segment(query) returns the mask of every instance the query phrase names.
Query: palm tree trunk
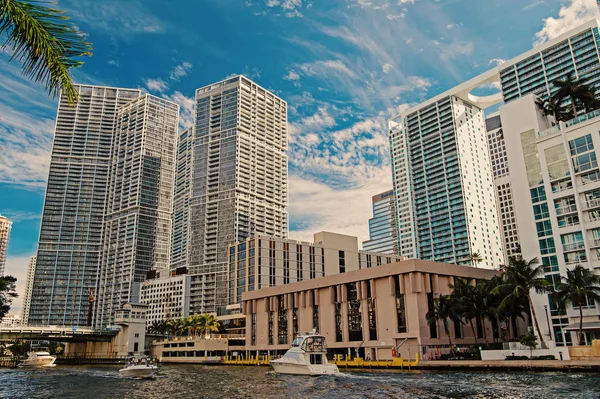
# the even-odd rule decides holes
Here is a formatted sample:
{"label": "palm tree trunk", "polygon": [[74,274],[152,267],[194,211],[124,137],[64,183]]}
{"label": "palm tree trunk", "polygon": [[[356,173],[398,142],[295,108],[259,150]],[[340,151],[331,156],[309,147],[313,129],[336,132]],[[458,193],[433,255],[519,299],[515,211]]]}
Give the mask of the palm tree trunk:
{"label": "palm tree trunk", "polygon": [[476,345],[478,344],[478,340],[475,328],[472,319],[469,320],[471,326]]}
{"label": "palm tree trunk", "polygon": [[538,322],[533,305],[532,300],[530,295],[528,293],[527,297],[529,302],[530,311],[534,321],[535,327],[539,336],[540,340],[541,349],[548,349],[548,348],[543,338]]}
{"label": "palm tree trunk", "polygon": [[578,345],[581,345],[582,339],[582,321],[583,317],[582,308],[582,301],[580,297],[579,302],[579,309],[580,319],[578,335]]}
{"label": "palm tree trunk", "polygon": [[577,112],[575,104],[575,99],[572,95],[570,98],[571,98],[573,114],[573,118],[577,117]]}
{"label": "palm tree trunk", "polygon": [[518,326],[517,322],[516,317],[512,316],[514,317],[510,317],[511,321],[511,323],[513,330],[513,338],[518,338]]}
{"label": "palm tree trunk", "polygon": [[485,319],[484,317],[481,317],[481,322],[482,330],[484,338],[484,341],[487,347],[488,344],[487,334],[486,330]]}

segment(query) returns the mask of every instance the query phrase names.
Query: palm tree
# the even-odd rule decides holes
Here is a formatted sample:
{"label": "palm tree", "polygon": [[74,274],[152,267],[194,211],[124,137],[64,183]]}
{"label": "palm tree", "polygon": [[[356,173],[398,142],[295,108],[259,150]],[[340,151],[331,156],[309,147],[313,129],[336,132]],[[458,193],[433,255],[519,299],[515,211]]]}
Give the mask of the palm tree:
{"label": "palm tree", "polygon": [[217,332],[220,326],[220,323],[213,314],[207,313],[198,316],[200,317],[199,322],[198,330],[200,333],[205,335],[205,338],[208,338],[209,333],[212,331]]}
{"label": "palm tree", "polygon": [[454,285],[450,284],[449,287],[452,291],[451,295],[460,305],[460,316],[470,324],[476,344],[478,344],[478,339],[473,320],[477,315],[473,300],[473,292],[475,288],[471,284],[471,279],[463,279],[455,278]]}
{"label": "palm tree", "polygon": [[557,103],[559,103],[566,98],[570,99],[573,117],[577,117],[577,110],[576,105],[579,101],[584,107],[587,113],[590,109],[598,106],[598,101],[595,95],[594,89],[586,83],[584,83],[579,79],[575,78],[573,73],[571,73],[562,79],[555,79],[552,83],[558,89],[556,93],[553,97],[553,100]]}
{"label": "palm tree", "polygon": [[201,316],[197,314],[193,314],[195,315],[188,316],[185,320],[189,335],[197,336],[198,330],[201,328],[202,324],[202,316]]}
{"label": "palm tree", "polygon": [[181,333],[187,328],[183,319],[172,319],[167,321],[167,331],[172,334],[176,336]]}
{"label": "palm tree", "polygon": [[479,252],[474,252],[476,253],[473,253],[469,256],[471,261],[475,266],[484,260]]}
{"label": "palm tree", "polygon": [[533,318],[536,330],[539,336],[542,349],[548,349],[541,333],[531,298],[531,291],[533,290],[538,293],[552,292],[548,281],[543,278],[544,274],[543,265],[540,265],[536,257],[528,261],[524,260],[522,256],[513,256],[509,258],[509,263],[504,269],[504,283],[493,290],[493,293],[506,292],[509,294],[502,300],[500,306],[504,305],[506,301],[523,297],[527,298],[529,309]]}
{"label": "palm tree", "polygon": [[542,112],[544,116],[553,116],[557,122],[560,121],[564,121],[574,118],[570,111],[566,110],[561,106],[560,101],[555,98],[551,97],[547,100],[540,98],[536,98],[536,104]]}
{"label": "palm tree", "polygon": [[460,322],[460,315],[459,306],[456,300],[449,295],[441,295],[434,300],[433,308],[427,312],[426,317],[429,325],[436,326],[438,321],[442,322],[444,329],[444,331],[448,338],[451,351],[453,347],[449,326],[449,321]]}
{"label": "palm tree", "polygon": [[568,304],[577,305],[579,309],[579,314],[580,318],[578,334],[578,342],[580,346],[582,342],[583,318],[583,307],[586,302],[591,301],[600,301],[600,276],[596,275],[592,270],[585,268],[581,265],[577,265],[571,270],[567,270],[567,277],[561,277],[562,283],[558,288],[556,295],[560,302],[566,306]]}
{"label": "palm tree", "polygon": [[11,60],[15,59],[23,64],[23,75],[35,81],[45,84],[49,95],[55,97],[61,90],[71,105],[77,100],[77,92],[74,85],[70,69],[81,67],[84,62],[76,60],[78,57],[91,56],[92,45],[85,40],[85,35],[76,26],[69,22],[69,18],[60,10],[46,6],[39,2],[19,0],[0,0],[0,36],[6,35],[7,37],[2,49],[11,48],[12,52]]}

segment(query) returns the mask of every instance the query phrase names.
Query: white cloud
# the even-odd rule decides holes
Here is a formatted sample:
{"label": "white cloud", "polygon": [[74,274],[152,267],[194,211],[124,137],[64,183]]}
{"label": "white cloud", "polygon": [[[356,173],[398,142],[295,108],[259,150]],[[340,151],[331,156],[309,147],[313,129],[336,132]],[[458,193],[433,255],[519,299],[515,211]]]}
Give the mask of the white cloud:
{"label": "white cloud", "polygon": [[491,59],[488,64],[498,66],[506,62],[506,60],[501,58],[493,58],[495,59]]}
{"label": "white cloud", "polygon": [[285,80],[293,81],[296,81],[300,79],[300,75],[296,72],[292,70],[290,70],[287,75],[286,75],[282,78]]}
{"label": "white cloud", "polygon": [[154,79],[146,79],[144,83],[145,87],[150,91],[157,92],[161,93],[165,91],[168,87],[167,83],[163,80],[158,78]]}
{"label": "white cloud", "polygon": [[193,65],[191,63],[187,62],[183,62],[182,64],[178,65],[171,71],[170,75],[170,79],[173,80],[177,80],[182,77],[186,76],[191,69]]}
{"label": "white cloud", "polygon": [[307,75],[312,75],[319,74],[327,70],[336,72],[334,73],[340,72],[350,77],[357,77],[355,73],[349,69],[343,61],[339,60],[328,60],[324,61],[320,60],[317,61],[306,63],[299,65],[299,68]]}
{"label": "white cloud", "polygon": [[280,5],[280,1],[276,0],[267,0],[265,5],[270,8],[275,7]]}
{"label": "white cloud", "polygon": [[414,4],[415,2],[415,0],[398,0],[397,4],[399,5],[408,4]]}
{"label": "white cloud", "polygon": [[596,16],[598,12],[597,6],[593,0],[571,0],[569,4],[565,5],[560,8],[558,18],[550,17],[544,20],[544,25],[541,31],[537,32],[535,35],[534,45],[538,45],[554,38],[578,26]]}
{"label": "white cloud", "polygon": [[382,71],[387,74],[393,67],[393,65],[389,63],[385,63],[382,67]]}
{"label": "white cloud", "polygon": [[186,129],[191,126],[194,122],[195,101],[193,97],[188,97],[184,95],[179,91],[175,91],[175,92],[169,95],[165,96],[165,98],[176,103],[180,105],[180,112],[179,119],[180,129],[182,130]]}
{"label": "white cloud", "polygon": [[2,209],[2,215],[10,219],[14,223],[31,220],[37,220],[41,218],[41,214],[37,212],[29,212],[13,209]]}
{"label": "white cloud", "polygon": [[446,28],[449,30],[457,28],[462,27],[462,23],[450,23],[452,24],[448,24],[447,23]]}

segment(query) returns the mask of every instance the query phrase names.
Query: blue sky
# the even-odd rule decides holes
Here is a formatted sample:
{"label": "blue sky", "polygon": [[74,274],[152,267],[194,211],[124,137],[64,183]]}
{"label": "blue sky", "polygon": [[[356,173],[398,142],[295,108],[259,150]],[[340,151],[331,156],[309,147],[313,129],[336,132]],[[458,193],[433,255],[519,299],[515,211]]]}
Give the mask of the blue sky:
{"label": "blue sky", "polygon": [[[74,76],[82,83],[140,88],[180,103],[182,128],[192,124],[194,90],[234,74],[244,74],[288,101],[290,129],[290,201],[291,237],[310,241],[315,231],[328,230],[359,236],[361,240],[367,239],[371,196],[391,188],[386,120],[403,109],[439,93],[533,47],[534,43],[547,40],[592,17],[597,12],[594,0],[389,0],[210,0],[59,0],[58,7],[64,9],[94,45],[94,54]],[[49,99],[41,86],[22,79],[18,63],[7,63],[9,53],[0,51],[0,172],[0,212],[14,221],[9,247],[7,271],[23,280],[28,257],[35,254],[51,149],[57,100]]]}

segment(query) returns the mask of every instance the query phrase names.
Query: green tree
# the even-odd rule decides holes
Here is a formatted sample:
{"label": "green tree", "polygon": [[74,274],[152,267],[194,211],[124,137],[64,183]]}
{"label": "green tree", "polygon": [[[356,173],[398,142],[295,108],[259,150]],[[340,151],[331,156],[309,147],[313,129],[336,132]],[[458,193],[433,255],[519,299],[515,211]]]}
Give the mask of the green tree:
{"label": "green tree", "polygon": [[532,329],[530,329],[527,335],[522,336],[519,341],[521,345],[529,347],[530,353],[530,360],[532,357],[532,351],[537,345],[537,338],[534,333]]}
{"label": "green tree", "polygon": [[472,279],[466,279],[454,278],[454,284],[449,285],[449,287],[452,291],[451,295],[460,305],[459,313],[461,318],[470,324],[470,325],[476,344],[478,344],[478,340],[476,330],[473,321],[477,316],[477,314],[473,300],[473,292],[475,288],[471,283]]}
{"label": "green tree", "polygon": [[0,276],[0,320],[6,316],[10,310],[10,307],[14,298],[18,297],[16,290],[16,283],[17,279],[12,276]]}
{"label": "green tree", "polygon": [[513,256],[509,258],[509,264],[504,267],[503,284],[494,289],[492,293],[507,292],[506,296],[501,302],[500,306],[504,305],[506,301],[522,298],[526,298],[529,306],[529,309],[533,318],[536,330],[541,340],[541,345],[542,349],[547,349],[541,333],[531,297],[532,290],[538,293],[543,293],[552,292],[548,281],[544,279],[544,273],[543,266],[541,266],[536,258],[526,261],[520,256]]}
{"label": "green tree", "polygon": [[474,252],[476,253],[472,253],[469,257],[472,263],[476,266],[484,260],[479,252]]}
{"label": "green tree", "polygon": [[196,337],[198,332],[202,326],[203,324],[203,319],[201,315],[195,314],[190,316],[189,316],[185,319],[186,325],[187,330],[188,328],[188,335]]}
{"label": "green tree", "polygon": [[200,334],[204,334],[207,339],[210,332],[215,332],[219,331],[220,323],[213,314],[207,313],[200,315],[199,324],[197,330]]}
{"label": "green tree", "polygon": [[186,324],[184,320],[185,319],[172,319],[167,321],[167,332],[176,336],[182,333],[186,328]]}
{"label": "green tree", "polygon": [[569,120],[573,118],[573,114],[569,111],[564,109],[561,105],[559,100],[555,98],[551,97],[547,100],[540,98],[536,98],[536,104],[542,112],[544,116],[553,116],[557,122]]}
{"label": "green tree", "polygon": [[60,10],[46,6],[43,2],[19,0],[0,0],[0,36],[7,36],[1,49],[9,49],[12,53],[11,60],[16,60],[23,65],[22,75],[37,82],[45,84],[48,94],[54,97],[61,91],[72,105],[77,99],[77,92],[73,83],[71,68],[81,67],[84,63],[76,58],[86,56],[91,56],[92,45],[85,40],[85,34],[79,31],[76,26],[69,22],[69,18]]}
{"label": "green tree", "polygon": [[441,295],[434,300],[433,308],[427,312],[426,316],[428,324],[437,327],[438,321],[441,322],[445,333],[449,340],[449,345],[452,352],[453,350],[453,346],[449,326],[450,321],[455,322],[460,322],[460,306],[456,299],[449,295]]}
{"label": "green tree", "polygon": [[567,269],[567,277],[561,276],[562,282],[558,288],[556,294],[558,300],[565,306],[569,304],[578,306],[580,319],[578,333],[578,343],[582,345],[583,325],[583,306],[587,303],[593,301],[600,301],[600,276],[596,275],[593,271],[577,264],[572,270]]}

